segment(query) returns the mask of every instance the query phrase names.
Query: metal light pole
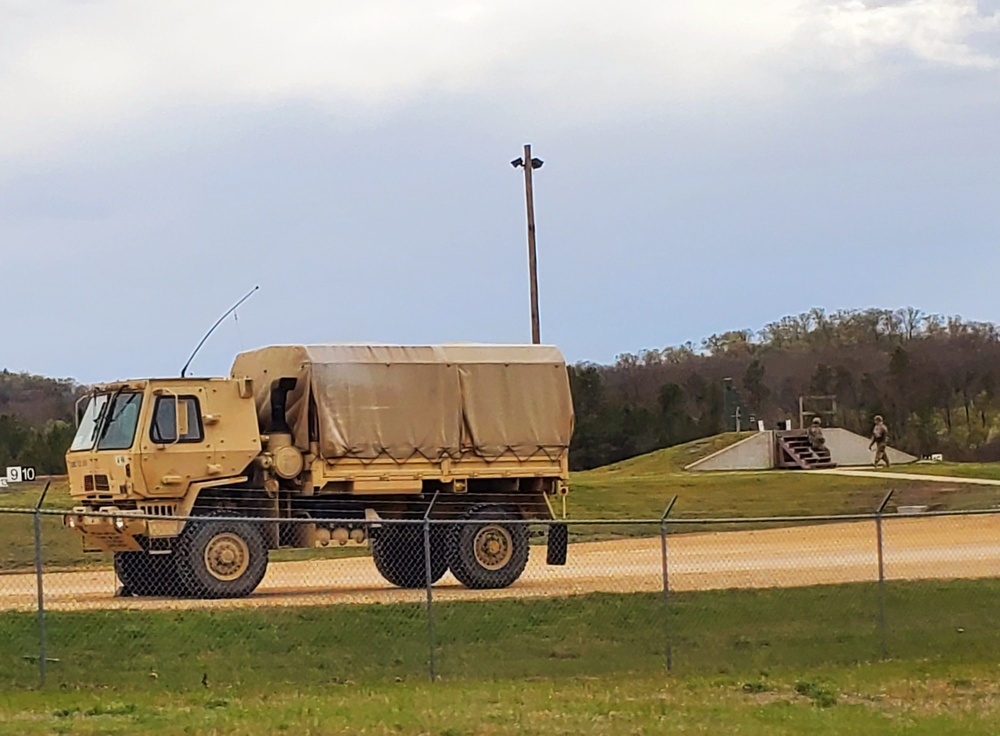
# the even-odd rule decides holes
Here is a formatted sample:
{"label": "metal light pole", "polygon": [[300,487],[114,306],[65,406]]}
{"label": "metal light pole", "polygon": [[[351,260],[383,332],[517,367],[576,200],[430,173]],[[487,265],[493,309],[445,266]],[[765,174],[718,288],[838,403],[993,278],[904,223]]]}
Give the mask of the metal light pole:
{"label": "metal light pole", "polygon": [[540,344],[540,334],[535,234],[532,180],[532,171],[542,166],[544,162],[540,159],[531,157],[531,144],[525,144],[523,157],[510,161],[514,168],[520,167],[524,168],[528,235],[528,246],[530,285],[532,344]]}

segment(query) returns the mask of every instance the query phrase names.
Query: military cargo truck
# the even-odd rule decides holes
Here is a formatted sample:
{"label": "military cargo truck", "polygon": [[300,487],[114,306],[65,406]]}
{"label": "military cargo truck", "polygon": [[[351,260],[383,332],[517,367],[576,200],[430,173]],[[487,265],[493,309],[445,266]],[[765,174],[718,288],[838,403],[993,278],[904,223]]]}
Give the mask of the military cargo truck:
{"label": "military cargo truck", "polygon": [[[64,523],[83,536],[85,550],[113,552],[116,571],[125,589],[136,595],[243,596],[252,592],[264,576],[271,549],[369,545],[376,567],[388,581],[403,588],[426,584],[424,525],[392,524],[393,520],[419,519],[452,520],[430,524],[430,578],[437,582],[449,569],[462,584],[474,588],[507,587],[520,577],[529,556],[529,528],[518,520],[551,520],[565,513],[569,444],[574,420],[566,365],[558,349],[546,346],[460,345],[434,346],[324,345],[267,347],[237,355],[229,378],[170,378],[121,381],[93,387],[81,409],[78,430],[67,456],[70,492],[76,504]],[[565,563],[565,525],[549,525],[548,562]]]}

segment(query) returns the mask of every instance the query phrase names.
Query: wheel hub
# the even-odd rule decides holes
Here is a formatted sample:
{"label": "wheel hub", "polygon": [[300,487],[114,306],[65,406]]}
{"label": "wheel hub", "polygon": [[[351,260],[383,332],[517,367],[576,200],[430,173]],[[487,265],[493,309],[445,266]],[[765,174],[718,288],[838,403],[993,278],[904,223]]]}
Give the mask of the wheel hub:
{"label": "wheel hub", "polygon": [[228,532],[224,532],[213,537],[205,548],[205,567],[217,579],[226,581],[238,579],[247,570],[249,563],[249,551],[246,541],[236,534]]}
{"label": "wheel hub", "polygon": [[473,546],[478,564],[487,570],[497,570],[508,564],[513,553],[513,540],[509,530],[501,526],[488,526],[479,530],[475,537]]}

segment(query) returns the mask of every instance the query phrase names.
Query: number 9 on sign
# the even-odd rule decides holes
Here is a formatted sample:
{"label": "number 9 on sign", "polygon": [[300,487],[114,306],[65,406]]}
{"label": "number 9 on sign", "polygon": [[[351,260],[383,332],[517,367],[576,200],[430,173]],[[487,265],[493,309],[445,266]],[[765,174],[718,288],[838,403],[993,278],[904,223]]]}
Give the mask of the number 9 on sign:
{"label": "number 9 on sign", "polygon": [[8,483],[30,482],[35,480],[36,476],[35,469],[31,467],[13,466],[6,467],[6,479]]}

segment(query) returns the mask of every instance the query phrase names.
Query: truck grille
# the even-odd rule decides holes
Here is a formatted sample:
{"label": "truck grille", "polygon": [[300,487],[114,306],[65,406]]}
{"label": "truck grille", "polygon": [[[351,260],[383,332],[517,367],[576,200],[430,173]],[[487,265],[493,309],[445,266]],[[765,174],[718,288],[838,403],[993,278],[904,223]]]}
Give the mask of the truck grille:
{"label": "truck grille", "polygon": [[147,505],[139,505],[138,510],[140,513],[151,516],[173,516],[175,513],[175,506],[172,504],[149,504]]}
{"label": "truck grille", "polygon": [[84,475],[84,491],[109,491],[110,489],[109,479],[107,475],[99,474],[94,475]]}

